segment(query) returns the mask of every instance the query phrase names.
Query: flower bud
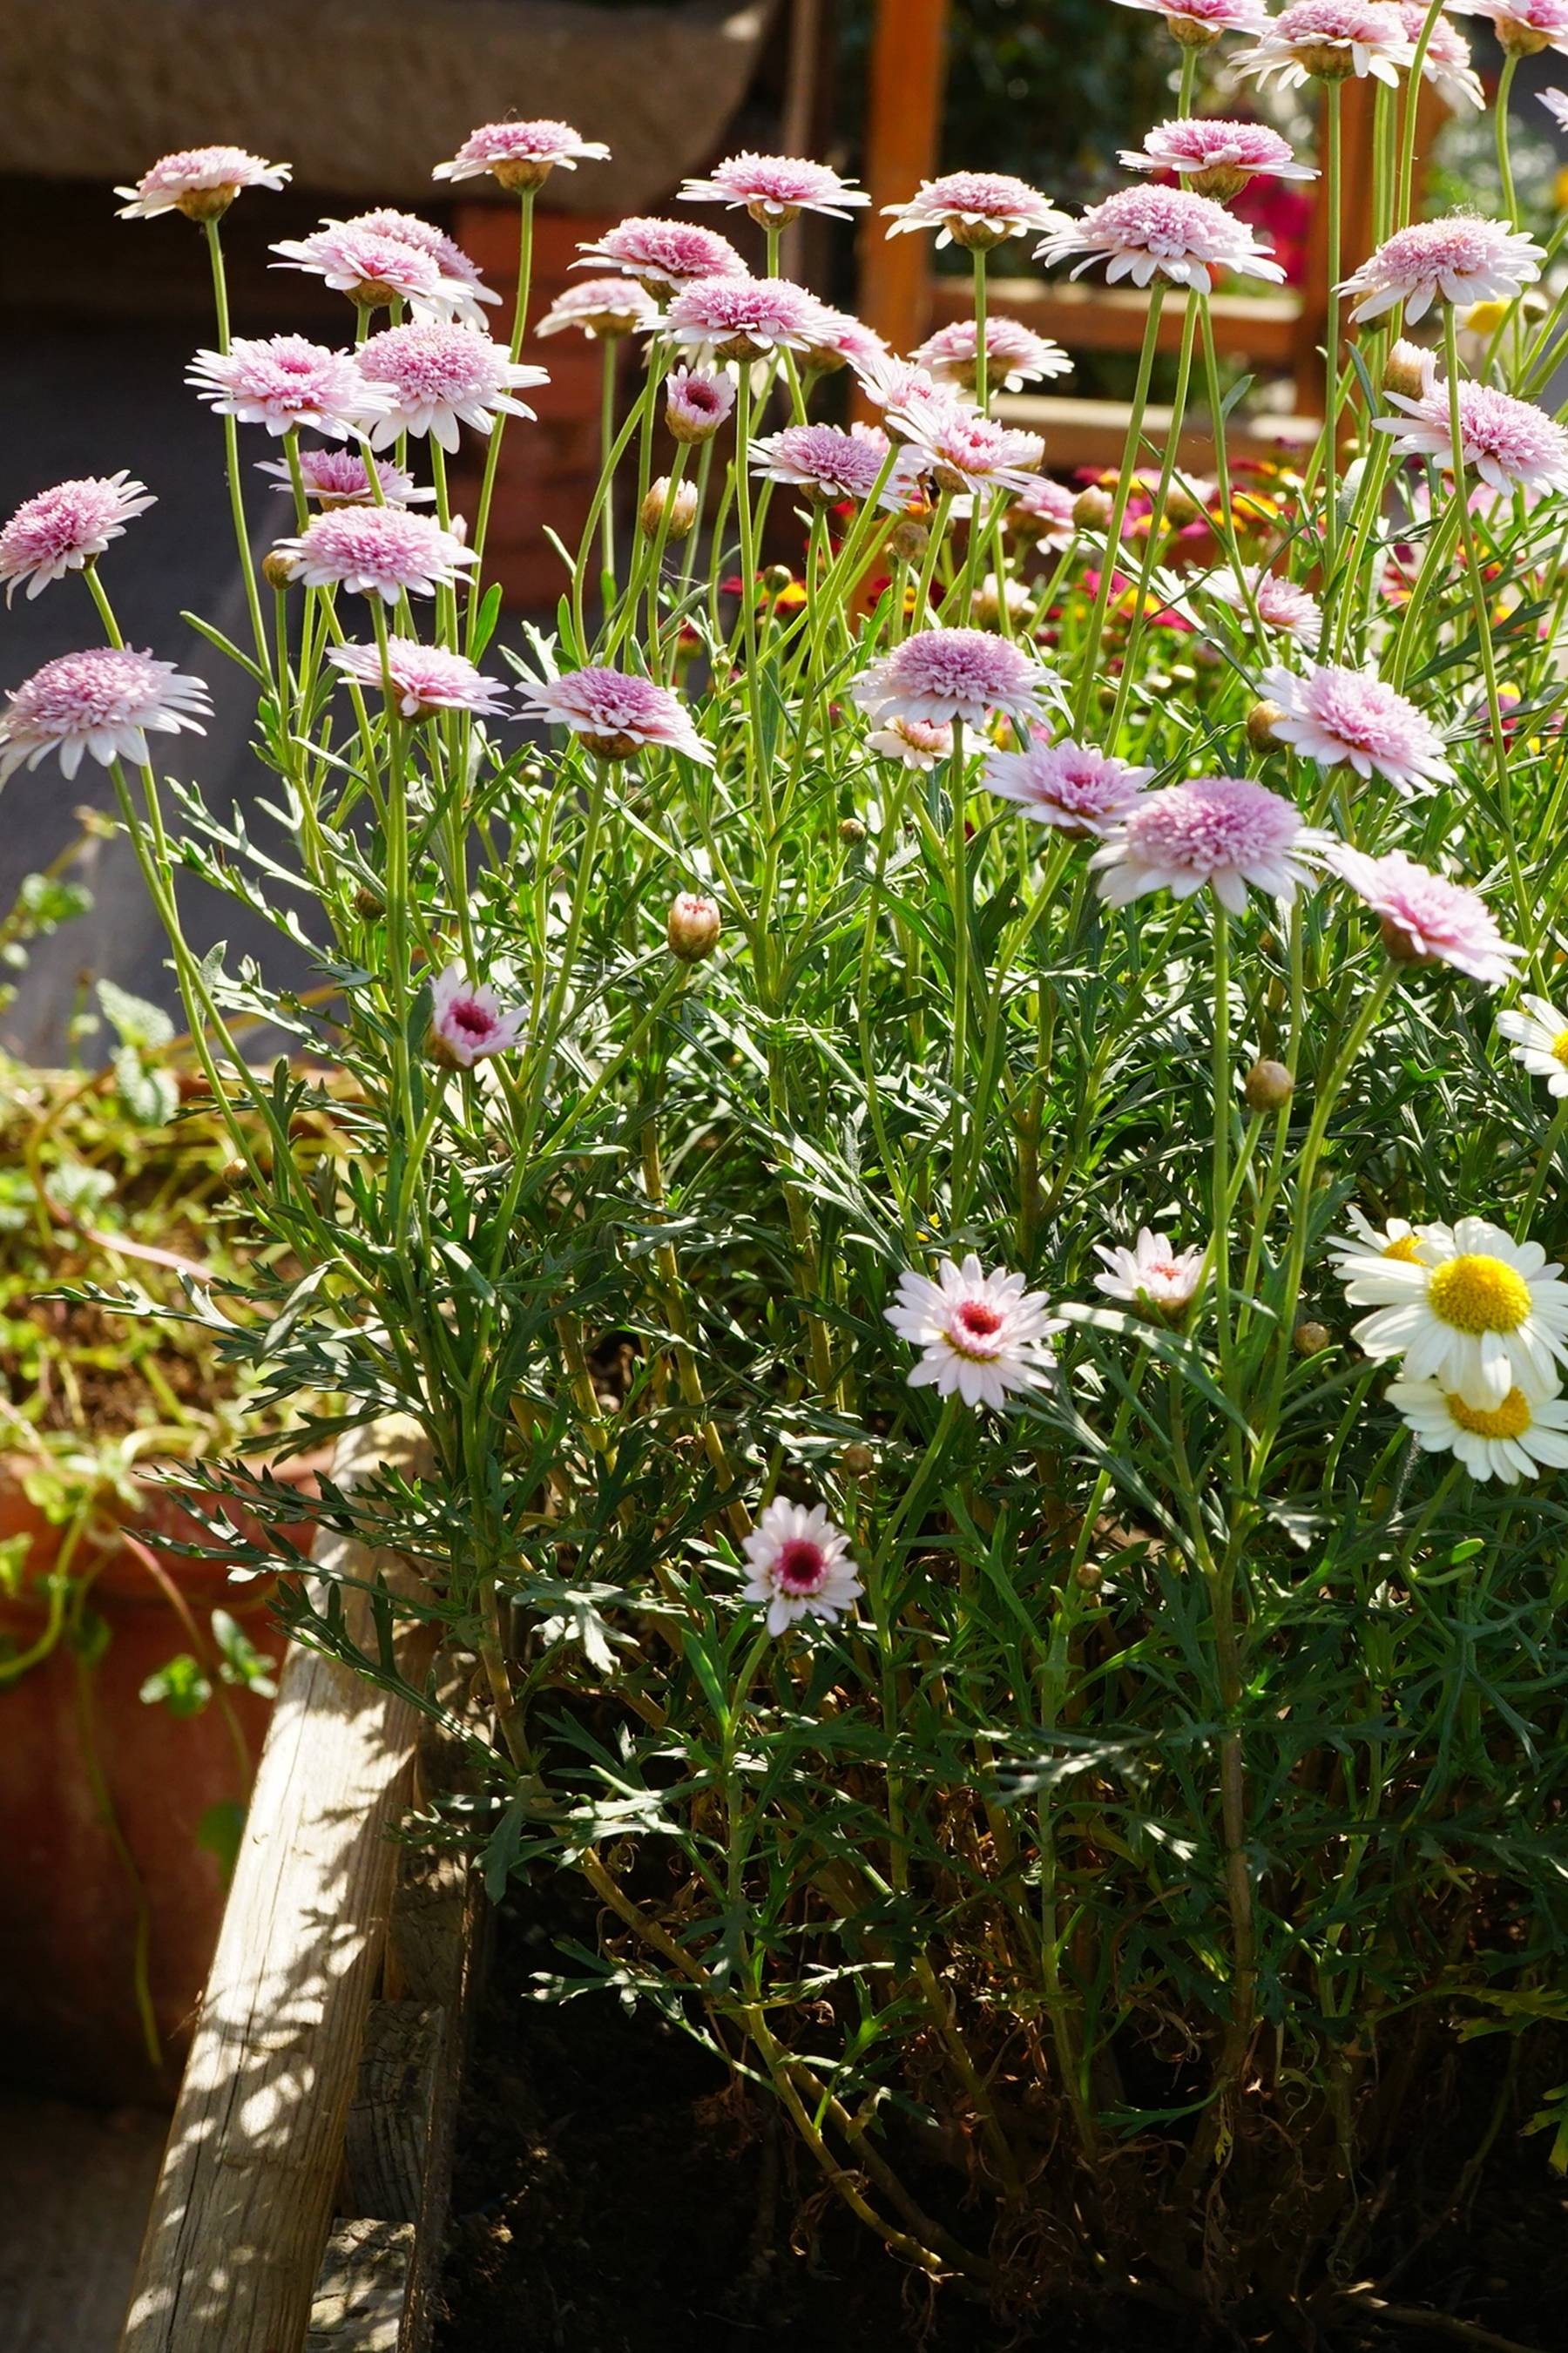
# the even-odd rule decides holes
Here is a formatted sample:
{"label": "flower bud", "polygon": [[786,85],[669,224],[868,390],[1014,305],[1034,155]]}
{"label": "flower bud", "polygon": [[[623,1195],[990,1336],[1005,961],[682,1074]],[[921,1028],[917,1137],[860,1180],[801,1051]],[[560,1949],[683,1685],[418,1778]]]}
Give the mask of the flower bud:
{"label": "flower bud", "polygon": [[1273,1059],[1259,1059],[1247,1072],[1243,1084],[1244,1098],[1254,1112],[1262,1113],[1281,1111],[1290,1102],[1295,1087],[1293,1076],[1287,1067]]}
{"label": "flower bud", "polygon": [[1275,723],[1285,715],[1282,707],[1270,700],[1259,700],[1248,712],[1245,724],[1248,741],[1253,749],[1260,753],[1285,748],[1273,732]]}
{"label": "flower bud", "polygon": [[1436,356],[1434,353],[1405,338],[1400,338],[1392,344],[1385,357],[1382,375],[1382,388],[1384,393],[1413,399],[1424,396],[1431,388],[1436,375]]}
{"label": "flower bud", "polygon": [[778,596],[794,585],[795,576],[790,567],[783,564],[773,564],[764,568],[761,576],[763,586],[769,595]]}
{"label": "flower bud", "polygon": [[863,821],[858,818],[851,816],[841,820],[837,830],[840,842],[847,846],[855,846],[867,839],[867,828]]}
{"label": "flower bud", "polygon": [[666,929],[670,952],[682,962],[699,962],[712,955],[721,932],[721,914],[715,900],[697,893],[681,893],[672,902]]}
{"label": "flower bud", "polygon": [[1332,1345],[1332,1335],[1325,1324],[1308,1318],[1297,1325],[1292,1335],[1294,1347],[1305,1356],[1316,1355]]}
{"label": "flower bud", "polygon": [[263,556],[260,568],[267,584],[276,591],[282,592],[289,588],[295,577],[295,563],[293,557],[279,547],[270,550]]}
{"label": "flower bud", "polygon": [[368,921],[378,920],[385,912],[384,901],[379,893],[368,885],[361,884],[355,890],[353,902],[356,913]]}
{"label": "flower bud", "polygon": [[235,1157],[226,1162],[219,1173],[217,1185],[224,1193],[234,1193],[244,1189],[249,1181],[250,1172],[247,1163],[242,1158]]}
{"label": "flower bud", "polygon": [[847,1477],[864,1478],[871,1475],[876,1467],[876,1457],[872,1449],[863,1442],[853,1442],[845,1448],[839,1459],[840,1467]]}
{"label": "flower bud", "polygon": [[1091,485],[1079,492],[1074,501],[1072,512],[1072,522],[1078,530],[1107,530],[1114,511],[1114,501],[1110,493],[1097,485]]}
{"label": "flower bud", "polygon": [[1099,1564],[1091,1560],[1086,1560],[1080,1563],[1074,1573],[1076,1585],[1085,1593],[1093,1594],[1100,1589],[1103,1582],[1103,1571]]}
{"label": "flower bud", "polygon": [[689,535],[697,521],[700,502],[698,486],[689,480],[674,484],[668,476],[655,480],[642,501],[639,510],[639,528],[646,538],[656,539],[662,526],[668,541],[680,543]]}
{"label": "flower bud", "polygon": [[894,524],[889,533],[888,543],[889,550],[894,556],[907,563],[917,563],[924,556],[929,543],[929,530],[925,522],[913,516],[902,516]]}

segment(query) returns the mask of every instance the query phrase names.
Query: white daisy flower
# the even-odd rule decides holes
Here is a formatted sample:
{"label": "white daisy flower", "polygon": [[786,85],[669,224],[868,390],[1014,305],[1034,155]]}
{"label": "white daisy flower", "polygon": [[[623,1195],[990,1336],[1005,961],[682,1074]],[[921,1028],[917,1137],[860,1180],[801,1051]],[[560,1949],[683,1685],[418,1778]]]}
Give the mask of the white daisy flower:
{"label": "white daisy flower", "polygon": [[1525,1010],[1505,1010],[1498,1016],[1499,1030],[1512,1042],[1513,1056],[1530,1074],[1547,1079],[1549,1092],[1555,1097],[1568,1096],[1568,1018],[1543,997],[1527,995],[1521,1001]]}
{"label": "white daisy flower", "polygon": [[1177,1252],[1164,1234],[1140,1228],[1135,1247],[1094,1245],[1109,1271],[1095,1275],[1095,1284],[1101,1292],[1168,1322],[1179,1322],[1195,1293],[1207,1254],[1197,1247]]}
{"label": "white daisy flower", "polygon": [[1421,1229],[1419,1260],[1384,1259],[1377,1267],[1357,1271],[1346,1287],[1349,1302],[1374,1309],[1354,1327],[1354,1336],[1374,1359],[1403,1354],[1408,1380],[1436,1379],[1468,1404],[1486,1408],[1502,1406],[1515,1387],[1540,1397],[1557,1387],[1556,1362],[1568,1356],[1568,1286],[1556,1279],[1563,1270],[1535,1242],[1515,1242],[1505,1229],[1481,1218],[1466,1217],[1450,1229],[1437,1223]]}
{"label": "white daisy flower", "polygon": [[1450,1451],[1474,1479],[1483,1482],[1494,1478],[1507,1484],[1535,1476],[1542,1469],[1568,1467],[1568,1402],[1556,1396],[1532,1396],[1517,1385],[1497,1405],[1476,1407],[1436,1379],[1394,1379],[1384,1394],[1426,1451]]}
{"label": "white daisy flower", "polygon": [[848,1609],[863,1588],[845,1534],[829,1520],[822,1504],[809,1508],[777,1498],[766,1507],[742,1546],[750,1572],[742,1595],[749,1601],[767,1604],[767,1630],[775,1637],[809,1614],[831,1620]]}
{"label": "white daisy flower", "polygon": [[1009,1392],[1040,1385],[1053,1364],[1047,1338],[1064,1326],[1048,1316],[1046,1294],[1026,1291],[1023,1274],[984,1271],[978,1257],[971,1252],[960,1266],[944,1258],[934,1282],[909,1269],[900,1276],[895,1304],[885,1313],[896,1331],[923,1352],[909,1376],[911,1386],[934,1386],[943,1398],[957,1393],[968,1407],[984,1403],[1003,1411]]}
{"label": "white daisy flower", "polygon": [[1380,1261],[1388,1260],[1405,1263],[1422,1263],[1422,1240],[1426,1229],[1415,1227],[1404,1219],[1391,1218],[1383,1228],[1373,1226],[1358,1207],[1348,1206],[1345,1216],[1352,1230],[1347,1234],[1329,1236],[1327,1244],[1337,1277],[1347,1283],[1363,1272],[1377,1274]]}

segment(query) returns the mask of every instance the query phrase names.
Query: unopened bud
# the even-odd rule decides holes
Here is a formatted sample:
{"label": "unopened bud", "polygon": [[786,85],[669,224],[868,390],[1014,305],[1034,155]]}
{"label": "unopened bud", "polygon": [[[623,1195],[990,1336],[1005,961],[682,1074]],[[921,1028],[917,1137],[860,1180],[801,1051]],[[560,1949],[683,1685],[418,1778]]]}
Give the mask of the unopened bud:
{"label": "unopened bud", "polygon": [[1248,710],[1245,724],[1247,739],[1253,749],[1260,753],[1285,748],[1280,740],[1273,732],[1276,724],[1285,714],[1281,706],[1273,701],[1260,700]]}
{"label": "unopened bud", "polygon": [[895,522],[889,533],[888,545],[893,556],[907,563],[917,563],[924,556],[929,543],[929,529],[923,522],[912,516],[902,516]]}
{"label": "unopened bud", "polygon": [[1402,337],[1394,343],[1385,356],[1382,375],[1382,387],[1384,393],[1414,399],[1423,397],[1432,387],[1436,372],[1435,353]]}
{"label": "unopened bud", "polygon": [[721,932],[721,914],[716,902],[710,897],[692,893],[681,893],[671,902],[667,927],[668,944],[672,954],[683,962],[698,962],[712,955]]}
{"label": "unopened bud", "polygon": [[280,548],[273,548],[263,556],[260,568],[267,584],[276,591],[281,592],[288,589],[295,577],[295,558]]}
{"label": "unopened bud", "polygon": [[362,884],[355,889],[353,900],[354,910],[363,917],[371,921],[378,920],[384,913],[384,902],[380,894],[369,885]]}
{"label": "unopened bud", "polygon": [[1332,1334],[1321,1322],[1308,1319],[1296,1325],[1293,1335],[1293,1344],[1297,1350],[1307,1356],[1316,1355],[1332,1345]]}
{"label": "unopened bud", "polygon": [[242,1190],[249,1180],[250,1172],[247,1164],[241,1158],[236,1157],[228,1160],[219,1172],[218,1182],[220,1188],[227,1194]]}
{"label": "unopened bud", "polygon": [[1096,485],[1092,485],[1079,492],[1072,508],[1072,522],[1078,530],[1107,530],[1114,512],[1114,501],[1110,492]]}
{"label": "unopened bud", "polygon": [[657,538],[662,526],[667,540],[679,543],[689,537],[697,521],[700,501],[697,485],[689,481],[674,482],[667,476],[655,480],[642,501],[639,510],[639,526],[646,538]]}
{"label": "unopened bud", "polygon": [[840,1467],[847,1477],[867,1478],[875,1471],[876,1458],[873,1449],[862,1442],[853,1442],[845,1448],[840,1457]]}
{"label": "unopened bud", "polygon": [[1103,1570],[1097,1562],[1086,1560],[1079,1564],[1074,1573],[1075,1581],[1080,1590],[1091,1594],[1097,1592],[1103,1583]]}
{"label": "unopened bud", "polygon": [[794,585],[795,575],[787,565],[776,564],[765,567],[762,575],[762,585],[770,595],[777,596]]}
{"label": "unopened bud", "polygon": [[848,846],[858,845],[867,839],[867,828],[863,821],[852,816],[841,820],[838,828],[838,838],[841,842]]}
{"label": "unopened bud", "polygon": [[1288,1068],[1277,1060],[1261,1058],[1254,1063],[1246,1074],[1242,1088],[1248,1106],[1257,1113],[1279,1111],[1289,1103],[1294,1092],[1295,1082]]}

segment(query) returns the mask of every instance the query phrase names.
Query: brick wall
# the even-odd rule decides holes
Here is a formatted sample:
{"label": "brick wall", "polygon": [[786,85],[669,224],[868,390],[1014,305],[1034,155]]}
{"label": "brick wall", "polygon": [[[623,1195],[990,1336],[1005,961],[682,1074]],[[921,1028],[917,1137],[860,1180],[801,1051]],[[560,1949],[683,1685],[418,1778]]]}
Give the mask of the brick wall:
{"label": "brick wall", "polygon": [[[567,583],[563,566],[542,533],[550,527],[574,550],[582,533],[598,476],[603,345],[571,329],[542,343],[531,332],[522,347],[522,360],[548,368],[552,381],[522,395],[538,421],[511,420],[506,428],[485,554],[487,576],[500,580],[509,605],[552,609]],[[518,222],[515,206],[475,203],[458,206],[451,231],[502,299],[493,332],[505,340],[516,283]],[[572,277],[579,245],[603,236],[617,216],[539,212],[534,216],[530,322],[542,317]],[[475,502],[483,451],[467,444],[458,497],[470,514]],[[618,347],[623,375],[629,356],[625,342]]]}

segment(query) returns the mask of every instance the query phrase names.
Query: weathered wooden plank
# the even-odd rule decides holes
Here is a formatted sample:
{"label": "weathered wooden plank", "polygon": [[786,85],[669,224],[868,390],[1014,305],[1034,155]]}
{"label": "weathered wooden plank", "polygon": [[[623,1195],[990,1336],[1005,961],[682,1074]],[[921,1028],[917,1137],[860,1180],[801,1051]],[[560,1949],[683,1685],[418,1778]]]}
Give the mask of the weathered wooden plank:
{"label": "weathered wooden plank", "polygon": [[[1149,308],[1148,293],[1084,281],[1048,281],[1029,278],[992,277],[987,291],[991,315],[1012,317],[1069,349],[1138,352],[1144,335]],[[1299,293],[1286,292],[1269,295],[1217,295],[1211,297],[1210,311],[1217,350],[1286,370],[1296,352],[1302,305]],[[933,322],[938,325],[973,316],[973,288],[969,274],[934,277],[931,296]],[[1163,308],[1157,346],[1163,351],[1178,350],[1184,334],[1184,306],[1173,301]]]}
{"label": "weathered wooden plank", "polygon": [[[1076,399],[1068,396],[1021,394],[998,400],[996,412],[1005,421],[1045,435],[1047,468],[1119,464],[1132,419],[1130,402]],[[1226,422],[1226,448],[1231,456],[1279,460],[1300,459],[1321,429],[1318,418],[1261,411],[1234,414]],[[1205,422],[1185,425],[1180,438],[1178,461],[1190,471],[1206,476],[1214,472],[1215,447]],[[1143,431],[1156,456],[1142,462],[1155,464],[1171,431],[1173,411],[1167,406],[1150,404],[1144,412]]]}
{"label": "weathered wooden plank", "polygon": [[[410,1789],[419,1715],[331,1661],[300,1650],[286,1662],[227,1908],[154,2200],[121,2348],[128,2353],[297,2353],[310,2316],[312,2290],[331,2226],[350,2103],[357,2079],[366,2014],[380,1968],[398,1856],[390,1837]],[[317,1557],[348,1575],[406,1586],[415,1574],[396,1554],[376,1555],[328,1537]],[[348,1452],[345,1478],[376,1460],[416,1461],[420,1441],[411,1424],[380,1425]],[[368,1633],[369,1601],[358,1592],[345,1598],[348,1624]],[[417,1677],[422,1637],[410,1637],[405,1665]]]}
{"label": "weathered wooden plank", "polygon": [[416,2227],[411,2222],[365,2219],[340,2223],[330,2235],[310,2316],[303,2353],[405,2353],[405,2322],[408,2285],[415,2260]]}
{"label": "weathered wooden plank", "polygon": [[369,2010],[357,2085],[348,2116],[343,2162],[342,2211],[353,2218],[418,2223],[423,2209],[447,2033],[446,2012],[416,2001],[377,2001]]}

